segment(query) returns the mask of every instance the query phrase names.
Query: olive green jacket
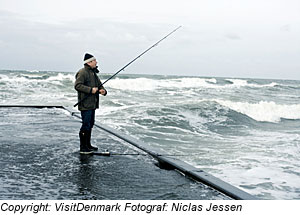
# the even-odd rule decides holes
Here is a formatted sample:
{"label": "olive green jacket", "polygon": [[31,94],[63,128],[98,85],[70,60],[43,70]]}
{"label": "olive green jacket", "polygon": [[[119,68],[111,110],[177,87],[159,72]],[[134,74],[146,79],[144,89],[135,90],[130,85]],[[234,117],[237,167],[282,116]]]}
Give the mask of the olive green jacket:
{"label": "olive green jacket", "polygon": [[89,95],[86,99],[78,104],[78,108],[80,111],[85,110],[90,110],[99,108],[99,93],[93,94],[92,93],[92,88],[94,87],[98,87],[99,89],[103,89],[106,91],[96,73],[98,73],[99,72],[97,68],[93,69],[90,66],[86,65],[76,73],[76,79],[74,87],[77,90],[78,94],[78,102],[80,101],[88,95]]}

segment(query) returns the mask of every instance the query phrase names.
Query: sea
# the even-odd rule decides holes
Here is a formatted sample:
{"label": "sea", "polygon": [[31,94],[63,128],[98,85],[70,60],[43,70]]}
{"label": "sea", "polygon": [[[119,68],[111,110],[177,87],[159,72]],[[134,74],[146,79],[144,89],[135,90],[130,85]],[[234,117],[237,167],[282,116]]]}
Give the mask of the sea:
{"label": "sea", "polygon": [[[276,80],[224,77],[173,76],[134,74],[127,74],[121,73],[104,85],[108,92],[107,97],[100,96],[100,107],[96,112],[96,121],[107,125],[163,151],[174,156],[223,180],[251,194],[264,199],[300,199],[300,80]],[[77,111],[73,106],[77,101],[77,94],[74,88],[75,72],[35,71],[25,71],[0,70],[0,105],[62,105]],[[112,74],[99,73],[99,77],[103,81],[109,78]]]}

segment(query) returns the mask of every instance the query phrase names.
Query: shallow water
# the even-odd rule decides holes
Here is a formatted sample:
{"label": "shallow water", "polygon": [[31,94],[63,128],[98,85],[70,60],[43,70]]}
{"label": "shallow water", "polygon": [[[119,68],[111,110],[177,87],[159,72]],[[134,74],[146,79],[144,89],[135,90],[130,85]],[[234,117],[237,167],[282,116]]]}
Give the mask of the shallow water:
{"label": "shallow water", "polygon": [[[157,167],[154,160],[146,156],[113,156],[109,157],[91,156],[80,156],[79,149],[78,130],[80,126],[80,122],[59,109],[11,108],[0,108],[1,122],[0,164],[1,168],[0,173],[0,199],[228,199],[227,197],[210,188],[186,178],[177,172],[164,170]],[[93,144],[99,146],[100,150],[121,153],[141,153],[137,149],[98,129],[94,129]]]}

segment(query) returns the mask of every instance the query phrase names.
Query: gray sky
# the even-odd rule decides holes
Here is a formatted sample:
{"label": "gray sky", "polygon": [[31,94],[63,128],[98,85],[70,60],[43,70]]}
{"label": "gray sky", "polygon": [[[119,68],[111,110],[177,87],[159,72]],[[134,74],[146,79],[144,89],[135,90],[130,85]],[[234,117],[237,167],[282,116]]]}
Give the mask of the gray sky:
{"label": "gray sky", "polygon": [[91,53],[98,59],[100,70],[105,73],[113,73],[117,71],[139,54],[181,24],[183,27],[126,69],[125,73],[145,74],[186,75],[217,77],[271,78],[294,79],[300,79],[300,0],[294,0],[147,0],[111,0],[107,1],[99,0],[42,0],[0,0],[0,69],[50,70],[55,71],[76,71],[82,66],[83,56],[85,52]]}

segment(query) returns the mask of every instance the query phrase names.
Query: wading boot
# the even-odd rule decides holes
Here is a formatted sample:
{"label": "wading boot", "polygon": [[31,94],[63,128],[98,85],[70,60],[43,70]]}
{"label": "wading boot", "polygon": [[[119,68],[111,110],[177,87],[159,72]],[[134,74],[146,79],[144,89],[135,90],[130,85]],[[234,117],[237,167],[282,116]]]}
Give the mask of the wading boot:
{"label": "wading boot", "polygon": [[85,133],[87,133],[87,145],[88,149],[92,150],[93,151],[98,151],[98,148],[91,145],[91,136],[92,130],[89,131]]}
{"label": "wading boot", "polygon": [[88,139],[88,132],[81,132],[80,130],[79,134],[80,140],[80,154],[92,154],[93,152],[92,150],[88,148],[87,144],[88,142],[87,143]]}

